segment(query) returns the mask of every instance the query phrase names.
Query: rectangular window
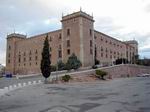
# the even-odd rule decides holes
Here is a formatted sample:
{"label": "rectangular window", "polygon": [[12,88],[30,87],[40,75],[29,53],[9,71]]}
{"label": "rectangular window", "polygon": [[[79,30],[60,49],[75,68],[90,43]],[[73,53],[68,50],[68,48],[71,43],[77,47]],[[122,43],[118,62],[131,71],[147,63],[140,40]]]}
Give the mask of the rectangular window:
{"label": "rectangular window", "polygon": [[50,35],[49,39],[50,43],[52,41],[52,37]]}
{"label": "rectangular window", "polygon": [[31,59],[33,58],[29,57],[29,61],[31,61]]}
{"label": "rectangular window", "polygon": [[61,32],[59,35],[59,39],[61,39]]}
{"label": "rectangular window", "polygon": [[26,53],[24,51],[24,56],[26,56]]}
{"label": "rectangular window", "polygon": [[67,47],[70,47],[70,40],[67,40]]}
{"label": "rectangular window", "polygon": [[9,45],[8,49],[11,50],[11,46]]}
{"label": "rectangular window", "polygon": [[38,52],[36,48],[35,54],[38,54]]}
{"label": "rectangular window", "polygon": [[58,57],[61,58],[62,58],[62,53],[60,49],[58,52]]}
{"label": "rectangular window", "polygon": [[33,54],[31,52],[31,51],[31,49],[29,55]]}
{"label": "rectangular window", "polygon": [[67,52],[68,55],[70,55],[70,49],[68,49]]}
{"label": "rectangular window", "polygon": [[101,57],[103,57],[103,53],[101,53]]}
{"label": "rectangular window", "polygon": [[49,49],[50,53],[52,50],[52,48],[50,46]]}
{"label": "rectangular window", "polygon": [[106,53],[106,58],[108,58],[108,55]]}
{"label": "rectangular window", "polygon": [[67,36],[70,36],[70,29],[67,29]]}
{"label": "rectangular window", "polygon": [[8,59],[8,63],[10,63],[10,59]]}
{"label": "rectangular window", "polygon": [[90,36],[92,36],[92,29],[90,29]]}
{"label": "rectangular window", "polygon": [[21,62],[21,58],[19,56],[18,62],[20,63]]}
{"label": "rectangular window", "polygon": [[9,59],[10,57],[10,52],[8,55]]}
{"label": "rectangular window", "polygon": [[92,47],[92,40],[90,40],[90,47]]}
{"label": "rectangular window", "polygon": [[24,58],[24,63],[26,60],[26,58]]}
{"label": "rectangular window", "polygon": [[35,60],[38,60],[38,58],[39,57],[35,56]]}
{"label": "rectangular window", "polygon": [[90,50],[90,54],[93,54],[93,50],[91,48]]}

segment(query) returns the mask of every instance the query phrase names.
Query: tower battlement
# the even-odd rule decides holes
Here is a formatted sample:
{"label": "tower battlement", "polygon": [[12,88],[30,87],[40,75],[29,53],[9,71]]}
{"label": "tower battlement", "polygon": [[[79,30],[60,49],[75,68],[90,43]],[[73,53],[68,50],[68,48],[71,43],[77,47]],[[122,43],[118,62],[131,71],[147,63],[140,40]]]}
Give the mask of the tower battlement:
{"label": "tower battlement", "polygon": [[77,11],[79,12],[75,12],[71,14],[64,16],[63,16],[61,21],[65,21],[69,19],[72,19],[78,17],[83,17],[90,20],[94,22],[93,17],[86,13],[82,11]]}
{"label": "tower battlement", "polygon": [[11,37],[20,38],[26,38],[26,35],[15,33],[13,33],[8,35],[7,34],[7,38],[13,38]]}

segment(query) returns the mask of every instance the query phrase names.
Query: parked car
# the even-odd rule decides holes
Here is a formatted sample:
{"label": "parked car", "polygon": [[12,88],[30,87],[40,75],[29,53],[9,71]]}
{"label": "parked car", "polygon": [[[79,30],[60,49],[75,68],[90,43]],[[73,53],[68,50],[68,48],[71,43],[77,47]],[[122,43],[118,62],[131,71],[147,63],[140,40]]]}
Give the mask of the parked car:
{"label": "parked car", "polygon": [[150,77],[150,74],[144,73],[146,74],[140,74],[136,76],[138,77]]}
{"label": "parked car", "polygon": [[8,78],[12,78],[12,74],[10,73],[4,75],[6,76],[4,77]]}

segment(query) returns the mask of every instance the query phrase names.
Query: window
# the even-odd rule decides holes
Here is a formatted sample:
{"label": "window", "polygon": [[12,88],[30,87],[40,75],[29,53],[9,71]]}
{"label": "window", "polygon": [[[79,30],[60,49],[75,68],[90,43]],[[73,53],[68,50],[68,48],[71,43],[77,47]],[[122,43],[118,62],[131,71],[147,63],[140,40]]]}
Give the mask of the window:
{"label": "window", "polygon": [[61,39],[61,32],[59,35],[59,39]]}
{"label": "window", "polygon": [[25,62],[24,65],[25,66],[26,66]]}
{"label": "window", "polygon": [[106,53],[106,58],[108,58],[108,55]]}
{"label": "window", "polygon": [[90,30],[89,33],[90,31],[90,36],[92,36],[92,29],[90,29]]}
{"label": "window", "polygon": [[67,40],[67,47],[70,47],[70,40]]}
{"label": "window", "polygon": [[38,58],[39,57],[35,56],[35,60],[38,60]]}
{"label": "window", "polygon": [[61,50],[61,45],[59,45],[59,49]]}
{"label": "window", "polygon": [[52,48],[50,46],[49,49],[50,53],[52,50]]}
{"label": "window", "polygon": [[50,35],[49,39],[50,43],[52,41],[52,37]]}
{"label": "window", "polygon": [[70,49],[68,49],[67,52],[68,55],[70,55]]}
{"label": "window", "polygon": [[33,58],[29,57],[29,61],[31,61],[31,59]]}
{"label": "window", "polygon": [[10,52],[8,55],[9,59],[10,57]]}
{"label": "window", "polygon": [[92,40],[90,40],[90,47],[92,47]]}
{"label": "window", "polygon": [[8,63],[10,63],[10,59],[8,59]]}
{"label": "window", "polygon": [[60,49],[58,52],[58,57],[61,58],[62,58],[62,53]]}
{"label": "window", "polygon": [[106,47],[106,52],[108,52],[107,48]]}
{"label": "window", "polygon": [[26,60],[26,58],[24,58],[24,63]]}
{"label": "window", "polygon": [[24,56],[26,56],[26,53],[24,51]]}
{"label": "window", "polygon": [[93,54],[93,50],[91,48],[90,50],[90,54]]}
{"label": "window", "polygon": [[70,36],[70,29],[67,29],[67,36]]}
{"label": "window", "polygon": [[37,66],[37,61],[36,64]]}
{"label": "window", "polygon": [[19,56],[18,62],[20,63],[21,62],[21,58]]}
{"label": "window", "polygon": [[31,51],[31,49],[29,55],[33,54],[31,52]]}
{"label": "window", "polygon": [[101,53],[101,57],[103,57],[103,53]]}
{"label": "window", "polygon": [[103,48],[101,46],[101,51],[103,51]]}
{"label": "window", "polygon": [[35,54],[38,54],[38,52],[36,48]]}
{"label": "window", "polygon": [[8,49],[11,50],[11,46],[9,45]]}

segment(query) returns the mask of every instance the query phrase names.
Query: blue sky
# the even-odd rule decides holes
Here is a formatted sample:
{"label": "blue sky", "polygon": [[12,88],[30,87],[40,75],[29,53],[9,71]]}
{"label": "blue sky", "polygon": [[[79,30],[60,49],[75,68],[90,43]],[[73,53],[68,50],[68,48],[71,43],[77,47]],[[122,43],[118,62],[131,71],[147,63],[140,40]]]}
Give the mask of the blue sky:
{"label": "blue sky", "polygon": [[0,3],[0,63],[5,64],[6,44],[6,38],[7,34],[11,33],[15,32],[20,33],[27,34],[29,37],[38,34],[44,33],[50,31],[56,30],[61,28],[60,19],[61,21],[62,13],[66,15],[80,10],[80,7],[82,7],[82,11],[84,11],[89,14],[93,14],[95,22],[94,26],[96,30],[100,31],[120,40],[129,40],[136,39],[139,43],[139,53],[141,57],[145,57],[150,58],[150,4],[150,0],[1,0]]}

